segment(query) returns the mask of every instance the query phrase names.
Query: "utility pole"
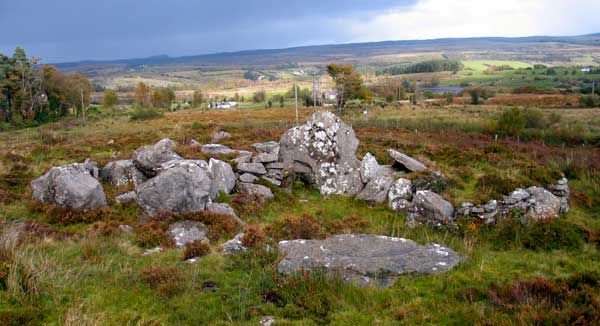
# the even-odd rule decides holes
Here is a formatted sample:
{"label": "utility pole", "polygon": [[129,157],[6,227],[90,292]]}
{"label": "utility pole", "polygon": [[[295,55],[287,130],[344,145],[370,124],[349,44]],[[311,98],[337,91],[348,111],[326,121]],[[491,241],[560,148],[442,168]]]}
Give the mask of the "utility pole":
{"label": "utility pole", "polygon": [[297,88],[297,84],[294,84],[295,98],[295,107],[296,121],[296,125],[299,125],[299,121],[298,104],[298,97]]}
{"label": "utility pole", "polygon": [[595,95],[595,80],[592,80],[592,97],[596,96]]}

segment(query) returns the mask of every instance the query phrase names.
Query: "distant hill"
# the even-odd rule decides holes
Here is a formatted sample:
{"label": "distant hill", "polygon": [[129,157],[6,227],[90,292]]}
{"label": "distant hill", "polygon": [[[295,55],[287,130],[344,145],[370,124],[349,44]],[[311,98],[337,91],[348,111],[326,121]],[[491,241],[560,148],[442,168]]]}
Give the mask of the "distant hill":
{"label": "distant hill", "polygon": [[539,36],[509,38],[501,37],[463,38],[451,38],[427,40],[388,41],[378,42],[307,46],[282,49],[268,49],[221,53],[180,57],[170,57],[165,55],[143,58],[107,61],[86,61],[54,64],[63,70],[80,72],[90,75],[124,73],[150,67],[162,67],[167,70],[190,69],[207,69],[269,67],[288,65],[292,66],[299,62],[306,63],[321,63],[335,61],[346,61],[350,62],[372,57],[405,53],[443,52],[447,56],[460,59],[467,52],[485,55],[492,59],[504,59],[497,56],[503,55],[512,60],[516,59],[554,62],[568,59],[564,50],[587,48],[600,49],[600,34],[561,37]]}

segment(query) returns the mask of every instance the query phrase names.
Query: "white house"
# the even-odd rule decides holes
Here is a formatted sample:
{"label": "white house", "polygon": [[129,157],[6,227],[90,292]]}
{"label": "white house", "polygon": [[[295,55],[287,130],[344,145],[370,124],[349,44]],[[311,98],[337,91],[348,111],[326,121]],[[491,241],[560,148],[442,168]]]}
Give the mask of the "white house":
{"label": "white house", "polygon": [[234,101],[225,101],[223,102],[213,102],[209,104],[209,108],[216,109],[237,109],[238,107],[238,103]]}
{"label": "white house", "polygon": [[591,68],[582,68],[581,71],[585,73],[589,73],[591,72]]}

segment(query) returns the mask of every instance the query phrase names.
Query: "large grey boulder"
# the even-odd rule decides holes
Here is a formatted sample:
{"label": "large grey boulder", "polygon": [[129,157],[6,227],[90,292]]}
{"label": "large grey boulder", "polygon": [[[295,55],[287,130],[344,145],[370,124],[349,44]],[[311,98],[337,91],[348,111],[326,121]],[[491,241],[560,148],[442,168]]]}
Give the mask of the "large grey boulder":
{"label": "large grey boulder", "polygon": [[174,223],[169,226],[168,232],[173,242],[176,246],[180,248],[185,246],[186,244],[191,243],[198,241],[208,241],[207,235],[209,231],[207,227],[203,223],[195,221],[185,220]]}
{"label": "large grey boulder", "polygon": [[54,205],[57,205],[70,210],[79,211],[103,207],[107,206],[107,200],[102,186],[98,180],[99,175],[97,165],[87,159],[85,163],[76,163],[58,167],[53,167],[44,175],[31,182],[32,194],[34,200]]}
{"label": "large grey boulder", "polygon": [[284,164],[284,175],[303,174],[316,185],[322,195],[346,195],[353,196],[359,193],[363,187],[360,172],[360,161],[356,158],[356,154],[359,142],[353,130],[332,113],[328,112],[317,112],[303,125],[288,130],[281,138],[280,145],[279,161]]}
{"label": "large grey boulder", "polygon": [[413,195],[412,188],[412,183],[409,179],[400,178],[394,182],[390,189],[388,193],[388,206],[393,210],[397,212],[401,212],[402,211],[406,212],[411,205]]}
{"label": "large grey boulder", "polygon": [[384,175],[379,175],[372,179],[365,187],[357,196],[358,199],[364,200],[370,203],[381,204],[385,202],[389,192],[390,188],[394,182],[393,177]]}
{"label": "large grey boulder", "polygon": [[260,201],[265,202],[274,199],[274,195],[271,190],[267,187],[261,185],[248,183],[237,183],[237,191],[242,194],[244,194],[250,197],[254,197]]}
{"label": "large grey boulder", "polygon": [[284,257],[278,266],[278,272],[285,275],[289,275],[306,270],[324,270],[329,274],[339,275],[345,280],[353,282],[363,286],[371,285],[390,286],[399,275],[408,274],[436,274],[445,273],[460,263],[460,256],[451,249],[436,244],[420,245],[410,240],[385,236],[354,234],[332,236],[324,240],[304,240],[282,241],[278,244],[279,250]]}
{"label": "large grey boulder", "polygon": [[419,172],[427,170],[426,165],[409,156],[392,149],[388,149],[388,153],[395,161],[397,166],[404,170],[411,172]]}
{"label": "large grey boulder", "polygon": [[208,166],[212,180],[211,191],[210,189],[211,198],[215,199],[220,192],[225,192],[223,193],[230,194],[233,190],[236,183],[236,176],[230,164],[222,161],[211,158],[209,161]]}
{"label": "large grey boulder", "polygon": [[157,169],[161,166],[161,164],[175,160],[181,160],[180,156],[173,151],[176,145],[172,140],[166,138],[153,145],[144,146],[136,150],[133,155],[132,158],[133,163],[137,169],[139,169],[143,174],[149,178],[155,177],[158,173]]}
{"label": "large grey boulder", "polygon": [[136,190],[138,203],[146,215],[155,215],[161,211],[174,212],[193,212],[204,211],[210,198],[210,192],[212,181],[205,167],[200,162],[204,161],[189,161],[181,160],[168,169],[163,171],[156,177],[147,181]]}
{"label": "large grey boulder", "polygon": [[102,180],[109,183],[114,186],[123,186],[132,183],[134,186],[136,188],[147,180],[146,176],[139,170],[135,166],[132,160],[121,160],[117,161],[110,162],[100,171],[100,175]]}
{"label": "large grey boulder", "polygon": [[414,208],[413,214],[410,214],[409,218],[415,220],[408,223],[413,223],[413,222],[430,224],[434,225],[443,224],[449,224],[453,222],[454,213],[454,209],[452,204],[439,195],[431,191],[425,190],[421,190],[416,192],[413,198],[412,205]]}

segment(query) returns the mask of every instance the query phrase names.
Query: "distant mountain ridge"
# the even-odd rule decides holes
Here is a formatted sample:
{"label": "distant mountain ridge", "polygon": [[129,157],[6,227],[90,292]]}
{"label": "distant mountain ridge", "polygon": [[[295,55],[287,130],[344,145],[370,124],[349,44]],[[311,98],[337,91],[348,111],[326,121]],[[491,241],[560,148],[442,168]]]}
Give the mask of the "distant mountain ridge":
{"label": "distant mountain ridge", "polygon": [[549,36],[449,38],[418,40],[408,40],[337,44],[315,45],[275,49],[260,49],[176,57],[161,55],[142,58],[111,60],[92,60],[53,64],[64,70],[88,70],[94,68],[110,66],[143,66],[189,64],[193,64],[204,67],[228,65],[237,66],[253,66],[278,65],[301,61],[306,62],[312,62],[338,60],[359,57],[397,53],[423,51],[448,51],[477,50],[482,51],[487,49],[494,50],[523,50],[522,45],[529,44],[546,44],[551,43],[575,46],[585,46],[600,47],[600,33],[586,35],[574,36]]}

